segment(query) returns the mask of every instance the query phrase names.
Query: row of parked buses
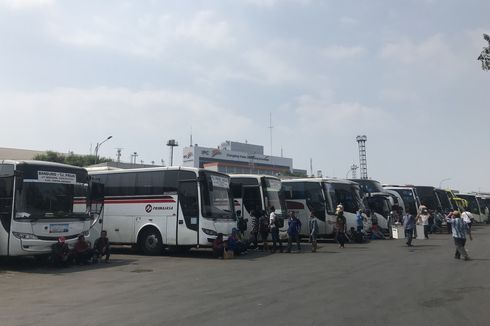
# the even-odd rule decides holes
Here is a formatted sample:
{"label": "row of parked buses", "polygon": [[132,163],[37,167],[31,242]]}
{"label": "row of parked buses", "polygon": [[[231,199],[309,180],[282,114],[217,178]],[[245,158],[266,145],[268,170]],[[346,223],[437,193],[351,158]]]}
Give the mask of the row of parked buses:
{"label": "row of parked buses", "polygon": [[252,226],[252,215],[270,211],[273,206],[280,221],[280,230],[285,233],[287,212],[294,212],[302,222],[301,236],[308,236],[307,221],[312,211],[318,216],[321,237],[332,237],[335,231],[335,209],[338,204],[343,204],[348,228],[357,227],[356,212],[362,211],[365,230],[370,230],[374,221],[382,231],[389,232],[393,210],[408,211],[415,214],[422,203],[434,213],[442,215],[454,209],[468,209],[477,222],[486,222],[490,205],[490,199],[470,194],[455,194],[451,191],[429,187],[382,185],[374,180],[342,180],[318,178],[286,179],[262,175],[228,175],[203,169],[183,167],[162,167],[134,169],[101,170],[80,168],[61,164],[35,161],[0,161],[0,256],[13,256],[47,254],[60,235],[64,236],[69,245],[73,245],[79,233],[94,241],[102,229],[106,230],[111,243],[137,246],[143,253],[152,255],[161,253],[164,248],[181,249],[210,246],[219,232],[228,236],[237,225],[249,236]]}

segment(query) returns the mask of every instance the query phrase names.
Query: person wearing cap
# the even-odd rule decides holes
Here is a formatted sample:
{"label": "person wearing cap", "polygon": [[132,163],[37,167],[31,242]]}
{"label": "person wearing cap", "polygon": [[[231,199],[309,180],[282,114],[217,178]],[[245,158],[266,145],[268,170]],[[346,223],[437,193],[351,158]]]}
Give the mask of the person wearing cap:
{"label": "person wearing cap", "polygon": [[94,250],[90,247],[90,242],[86,241],[84,235],[80,234],[76,243],[75,244],[73,252],[74,258],[76,263],[80,265],[86,264],[90,262],[94,255]]}
{"label": "person wearing cap", "polygon": [[336,239],[339,244],[339,248],[344,248],[345,244],[346,234],[345,236],[346,228],[346,219],[344,215],[344,209],[343,205],[339,204],[337,207],[336,212]]}
{"label": "person wearing cap", "polygon": [[458,211],[454,211],[451,218],[447,219],[447,223],[451,224],[452,230],[452,234],[456,248],[454,258],[459,259],[463,257],[465,261],[470,260],[470,259],[465,249],[466,239],[466,232],[469,236],[470,240],[473,240],[471,232],[471,228],[465,223],[461,217],[461,213]]}
{"label": "person wearing cap", "polygon": [[53,265],[56,266],[60,266],[64,267],[68,266],[71,260],[70,250],[67,244],[66,245],[66,241],[65,237],[61,236],[60,236],[55,244],[52,245],[52,254],[51,256]]}

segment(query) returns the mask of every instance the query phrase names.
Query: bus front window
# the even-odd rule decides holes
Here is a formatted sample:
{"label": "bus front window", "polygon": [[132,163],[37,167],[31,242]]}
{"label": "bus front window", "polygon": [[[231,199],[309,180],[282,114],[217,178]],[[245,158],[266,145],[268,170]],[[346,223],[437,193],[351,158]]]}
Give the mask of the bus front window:
{"label": "bus front window", "polygon": [[229,180],[227,177],[218,175],[208,174],[207,181],[203,190],[203,213],[204,217],[210,218],[231,219],[235,219],[235,215],[233,209],[233,202],[229,185]]}
{"label": "bus front window", "polygon": [[87,198],[87,185],[77,184],[78,185],[55,183],[31,182],[24,181],[22,186],[18,191],[19,200],[16,201],[16,218],[32,218],[36,219],[51,218],[70,218],[77,217],[84,218],[88,217],[87,211],[79,212],[74,212],[74,197],[83,198]]}
{"label": "bus front window", "polygon": [[281,182],[275,179],[265,178],[265,195],[268,201],[268,208],[274,206],[276,214],[282,215],[286,215],[286,205],[285,201],[284,194],[281,190]]}

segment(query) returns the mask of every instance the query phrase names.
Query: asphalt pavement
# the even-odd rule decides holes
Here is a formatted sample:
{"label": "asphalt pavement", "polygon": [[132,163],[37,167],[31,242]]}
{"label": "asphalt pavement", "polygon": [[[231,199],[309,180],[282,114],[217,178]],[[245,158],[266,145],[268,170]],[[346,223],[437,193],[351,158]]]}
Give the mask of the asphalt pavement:
{"label": "asphalt pavement", "polygon": [[429,240],[415,240],[413,248],[407,248],[402,240],[379,240],[364,244],[347,244],[345,249],[338,248],[335,243],[321,243],[318,253],[310,253],[308,244],[304,244],[302,253],[276,254],[256,252],[231,260],[214,260],[208,251],[193,251],[187,254],[152,257],[133,255],[129,250],[119,249],[110,263],[57,269],[42,266],[30,259],[0,260],[0,326],[57,325],[239,325],[428,325],[460,326],[490,325],[490,226],[477,226],[474,231],[474,241],[468,241],[467,248],[472,260],[467,262],[453,258],[454,245],[449,234],[431,235]]}

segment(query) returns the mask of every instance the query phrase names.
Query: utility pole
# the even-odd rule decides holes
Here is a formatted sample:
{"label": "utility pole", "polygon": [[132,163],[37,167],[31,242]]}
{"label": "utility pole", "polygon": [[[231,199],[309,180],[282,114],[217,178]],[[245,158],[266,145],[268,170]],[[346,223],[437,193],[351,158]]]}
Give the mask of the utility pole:
{"label": "utility pole", "polygon": [[313,178],[314,174],[313,171],[313,167],[312,158],[310,158],[310,174]]}
{"label": "utility pole", "polygon": [[273,128],[272,121],[272,114],[270,111],[270,124],[268,128],[270,129],[270,154],[271,158],[273,154],[273,137],[272,133],[274,126]]}

